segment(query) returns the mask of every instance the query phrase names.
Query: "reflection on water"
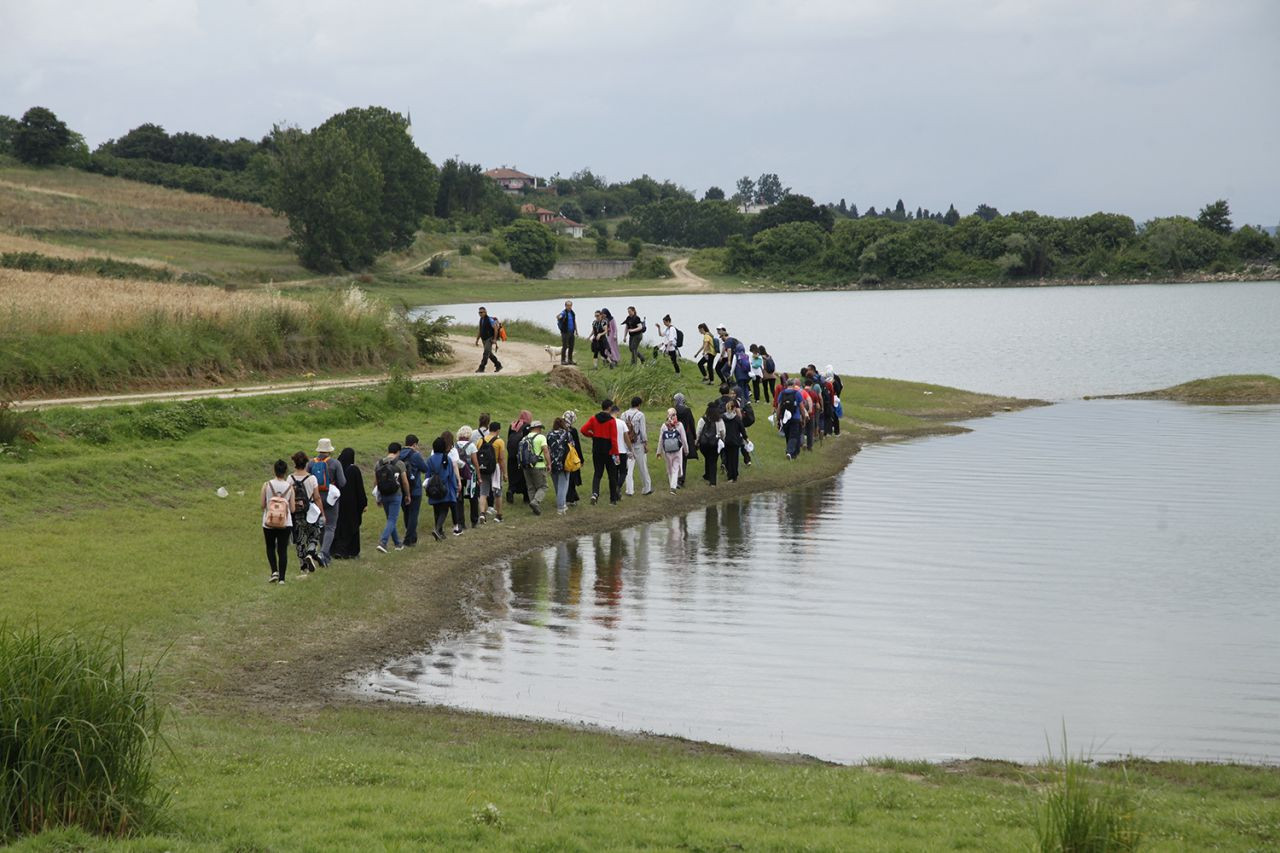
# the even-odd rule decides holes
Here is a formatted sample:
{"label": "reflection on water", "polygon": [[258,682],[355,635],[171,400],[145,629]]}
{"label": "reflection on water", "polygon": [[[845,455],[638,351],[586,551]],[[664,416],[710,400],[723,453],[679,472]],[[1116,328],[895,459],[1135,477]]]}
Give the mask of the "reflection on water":
{"label": "reflection on water", "polygon": [[661,732],[753,748],[795,750],[845,762],[880,754],[937,758],[967,754],[1034,760],[1065,721],[1074,742],[1105,755],[1131,752],[1158,757],[1277,759],[1280,755],[1280,583],[1275,559],[1280,550],[1280,407],[1198,408],[1151,402],[1071,403],[978,422],[972,434],[870,448],[836,481],[714,506],[656,523],[565,542],[513,561],[497,588],[479,593],[484,626],[374,674],[375,687],[468,708]]}

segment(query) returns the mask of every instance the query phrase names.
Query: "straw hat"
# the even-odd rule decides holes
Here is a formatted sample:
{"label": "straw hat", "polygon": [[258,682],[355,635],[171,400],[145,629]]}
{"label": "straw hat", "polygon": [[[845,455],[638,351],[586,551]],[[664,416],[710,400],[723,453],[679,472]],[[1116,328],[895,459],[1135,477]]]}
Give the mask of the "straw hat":
{"label": "straw hat", "polygon": [[318,443],[315,452],[318,453],[334,453],[334,446],[329,438],[321,438]]}

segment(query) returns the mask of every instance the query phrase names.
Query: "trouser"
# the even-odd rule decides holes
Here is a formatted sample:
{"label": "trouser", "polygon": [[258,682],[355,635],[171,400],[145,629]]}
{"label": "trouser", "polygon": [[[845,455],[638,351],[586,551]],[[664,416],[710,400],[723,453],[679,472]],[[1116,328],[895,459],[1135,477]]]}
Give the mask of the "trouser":
{"label": "trouser", "polygon": [[671,350],[667,352],[673,365],[674,372],[678,374],[681,372],[679,362],[678,354],[676,350]]}
{"label": "trouser", "polygon": [[576,344],[576,332],[564,331],[561,335],[562,344],[561,348],[560,359],[562,364],[567,364],[573,361],[575,342]]}
{"label": "trouser", "polygon": [[719,455],[713,446],[710,448],[699,448],[704,462],[704,480],[713,485],[717,483]]}
{"label": "trouser", "polygon": [[638,470],[642,493],[648,493],[653,489],[642,444],[631,444],[627,456],[627,464],[625,484],[625,494],[634,495],[634,472]]}
{"label": "trouser", "polygon": [[553,470],[551,476],[555,493],[557,511],[564,511],[567,507],[567,501],[570,479],[570,472],[561,470],[557,471]]}
{"label": "trouser", "polygon": [[685,461],[685,457],[683,451],[677,451],[673,453],[667,452],[663,452],[669,486],[672,491],[676,490],[683,482],[683,473]]}
{"label": "trouser", "polygon": [[715,375],[713,367],[714,356],[710,354],[705,354],[696,362],[700,372],[704,379],[711,381]]}
{"label": "trouser", "polygon": [[408,547],[416,544],[418,540],[418,524],[421,508],[422,494],[412,495],[411,501],[408,505],[403,507],[403,514],[405,531],[403,542]]}
{"label": "trouser", "polygon": [[472,528],[478,525],[479,515],[478,498],[474,496],[468,497],[460,495],[457,499],[455,504],[456,508],[455,521],[458,527],[465,528],[466,512],[468,502],[470,505],[470,519]]}
{"label": "trouser", "polygon": [[725,470],[727,480],[731,482],[736,481],[738,476],[741,447],[740,445],[726,445],[722,454]]}
{"label": "trouser", "polygon": [[287,563],[288,548],[290,541],[290,528],[267,528],[263,527],[267,557],[272,575],[284,580]]}
{"label": "trouser", "polygon": [[750,399],[749,381],[748,378],[734,379],[739,393],[739,400],[744,402]]}
{"label": "trouser", "polygon": [[641,343],[642,334],[628,334],[628,345],[631,356],[631,362],[632,366],[638,362],[644,363],[644,357],[640,352],[639,348]]}
{"label": "trouser", "polygon": [[593,451],[592,460],[593,464],[592,493],[593,497],[598,497],[600,493],[600,484],[602,476],[607,476],[610,502],[615,504],[619,498],[619,486],[616,467],[613,462],[611,454],[600,454]]}
{"label": "trouser", "polygon": [[526,482],[530,499],[529,504],[540,509],[547,490],[547,470],[543,468],[525,468]]}
{"label": "trouser", "polygon": [[747,448],[745,441],[740,447],[742,461],[746,464],[750,465],[752,460],[750,451]]}
{"label": "trouser", "polygon": [[454,529],[457,531],[464,529],[463,518],[462,498],[459,498],[448,504],[452,518]]}
{"label": "trouser", "polygon": [[690,456],[682,454],[681,459],[681,469],[678,484],[682,488],[685,483],[687,475],[687,469]]}
{"label": "trouser", "polygon": [[292,519],[291,536],[299,560],[300,570],[306,571],[305,559],[309,556],[315,558],[321,540],[322,528],[317,524],[306,522],[306,510],[294,514]]}
{"label": "trouser", "polygon": [[402,543],[397,530],[397,525],[402,503],[402,495],[396,495],[382,498],[382,507],[386,515],[387,521],[378,543],[385,547],[390,539],[396,546],[400,546]]}
{"label": "trouser", "polygon": [[483,356],[477,372],[483,372],[489,361],[492,360],[496,372],[501,370],[502,366],[493,351],[495,340],[494,338],[489,338],[482,341],[483,347]]}
{"label": "trouser", "polygon": [[766,402],[772,402],[775,396],[776,381],[776,377],[769,377],[762,380],[764,386],[765,398]]}
{"label": "trouser", "polygon": [[761,394],[762,378],[753,376],[751,379],[752,395],[752,400],[757,403],[761,401]]}
{"label": "trouser", "polygon": [[449,516],[452,504],[448,503],[432,504],[434,529],[437,534],[442,536],[444,532],[444,525]]}
{"label": "trouser", "polygon": [[331,551],[339,515],[339,508],[336,504],[332,506],[326,505],[322,544],[319,550],[324,564],[328,565],[331,561]]}
{"label": "trouser", "polygon": [[801,448],[802,426],[798,417],[793,417],[783,426],[783,431],[786,438],[786,453],[788,457],[793,458],[798,456]]}
{"label": "trouser", "polygon": [[804,425],[804,432],[806,449],[811,451],[813,445],[815,429],[815,418],[809,418]]}
{"label": "trouser", "polygon": [[730,363],[728,359],[722,358],[715,366],[715,372],[722,381],[728,381],[730,377],[731,373]]}

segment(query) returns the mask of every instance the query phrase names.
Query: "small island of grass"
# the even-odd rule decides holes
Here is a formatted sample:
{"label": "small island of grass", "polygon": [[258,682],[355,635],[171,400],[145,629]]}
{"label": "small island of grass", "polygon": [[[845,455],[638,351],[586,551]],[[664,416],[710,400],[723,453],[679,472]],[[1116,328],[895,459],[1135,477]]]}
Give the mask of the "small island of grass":
{"label": "small island of grass", "polygon": [[1249,374],[1245,375],[1229,375],[1199,379],[1163,389],[1144,392],[1101,397],[1096,399],[1152,399],[1177,401],[1205,405],[1269,404],[1280,403],[1280,378],[1264,374]]}

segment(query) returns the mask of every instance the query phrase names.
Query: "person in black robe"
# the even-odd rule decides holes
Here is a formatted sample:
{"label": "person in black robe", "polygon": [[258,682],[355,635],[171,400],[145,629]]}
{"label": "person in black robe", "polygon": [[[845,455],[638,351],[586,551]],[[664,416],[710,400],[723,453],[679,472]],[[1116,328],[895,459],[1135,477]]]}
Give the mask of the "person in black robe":
{"label": "person in black robe", "polygon": [[[571,444],[577,452],[580,460],[585,459],[582,449],[579,432],[574,425],[576,418],[576,412],[569,410],[564,412],[562,416],[565,422]],[[580,499],[577,490],[582,484],[582,470],[580,469],[569,473],[569,483],[566,500],[567,505],[576,505]]]}
{"label": "person in black robe", "polygon": [[512,506],[517,495],[522,496],[525,504],[530,503],[524,473],[518,462],[518,447],[521,440],[530,433],[529,427],[532,417],[528,410],[522,410],[507,432],[506,449],[508,464],[506,475],[507,501],[508,506]]}
{"label": "person in black robe", "polygon": [[363,482],[362,472],[355,462],[355,450],[348,447],[343,449],[338,458],[346,477],[346,487],[342,491],[338,500],[339,516],[335,532],[332,553],[335,558],[343,559],[358,558],[360,554],[360,531],[363,515],[368,504],[368,498]]}

